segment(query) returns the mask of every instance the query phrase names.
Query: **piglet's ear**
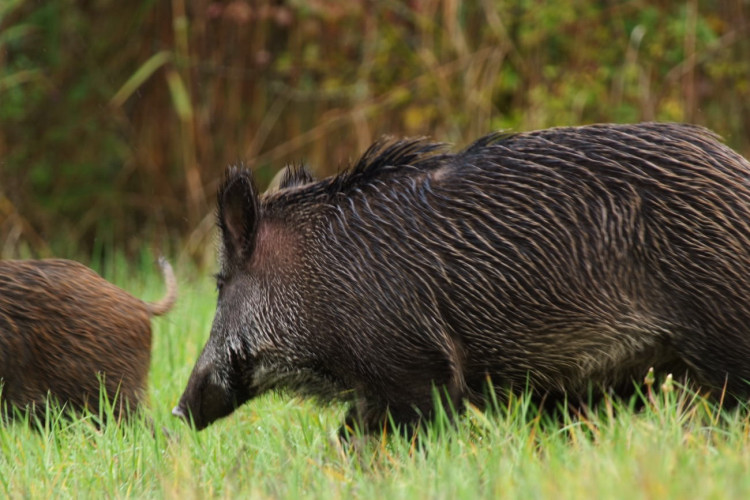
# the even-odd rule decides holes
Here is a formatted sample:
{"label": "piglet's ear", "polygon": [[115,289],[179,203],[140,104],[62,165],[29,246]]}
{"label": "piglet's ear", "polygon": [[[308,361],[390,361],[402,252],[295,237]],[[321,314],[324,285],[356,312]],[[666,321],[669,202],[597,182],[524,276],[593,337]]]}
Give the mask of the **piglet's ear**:
{"label": "piglet's ear", "polygon": [[231,168],[228,172],[226,180],[218,192],[218,222],[227,256],[240,259],[246,259],[253,253],[259,219],[259,199],[250,172],[244,169]]}

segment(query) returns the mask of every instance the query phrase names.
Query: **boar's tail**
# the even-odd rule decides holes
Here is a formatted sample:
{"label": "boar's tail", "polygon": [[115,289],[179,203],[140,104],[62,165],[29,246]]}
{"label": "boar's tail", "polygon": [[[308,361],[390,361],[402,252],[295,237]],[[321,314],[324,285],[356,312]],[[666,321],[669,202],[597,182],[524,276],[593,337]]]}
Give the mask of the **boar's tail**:
{"label": "boar's tail", "polygon": [[170,310],[176,301],[177,295],[177,285],[173,270],[170,264],[164,257],[160,257],[158,262],[163,274],[165,280],[167,291],[163,298],[153,303],[146,303],[149,313],[153,316],[159,316],[164,314]]}

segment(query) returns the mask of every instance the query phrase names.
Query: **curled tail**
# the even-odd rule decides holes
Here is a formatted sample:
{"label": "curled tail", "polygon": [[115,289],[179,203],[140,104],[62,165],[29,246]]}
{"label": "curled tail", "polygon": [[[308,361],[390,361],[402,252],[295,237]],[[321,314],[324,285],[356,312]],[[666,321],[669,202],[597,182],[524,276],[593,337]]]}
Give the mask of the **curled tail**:
{"label": "curled tail", "polygon": [[173,270],[170,264],[164,257],[160,257],[158,262],[165,280],[167,290],[165,296],[161,299],[152,303],[146,303],[149,313],[153,316],[159,316],[164,314],[170,310],[176,301],[177,295],[177,285]]}

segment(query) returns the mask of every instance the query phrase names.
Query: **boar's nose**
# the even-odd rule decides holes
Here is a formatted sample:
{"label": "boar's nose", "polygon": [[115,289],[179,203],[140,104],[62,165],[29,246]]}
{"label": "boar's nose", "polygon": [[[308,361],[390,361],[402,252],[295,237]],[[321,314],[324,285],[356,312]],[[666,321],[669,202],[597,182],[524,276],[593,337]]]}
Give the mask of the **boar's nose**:
{"label": "boar's nose", "polygon": [[172,415],[179,418],[183,420],[187,420],[187,416],[185,412],[181,406],[179,405],[178,405],[174,407],[172,411]]}

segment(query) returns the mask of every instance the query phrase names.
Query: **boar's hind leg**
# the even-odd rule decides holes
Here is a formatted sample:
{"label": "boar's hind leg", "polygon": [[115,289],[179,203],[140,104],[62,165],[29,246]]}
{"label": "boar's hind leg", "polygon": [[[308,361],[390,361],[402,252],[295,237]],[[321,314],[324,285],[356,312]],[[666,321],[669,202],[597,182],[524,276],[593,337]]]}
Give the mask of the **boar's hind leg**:
{"label": "boar's hind leg", "polygon": [[[686,328],[677,330],[674,341],[677,353],[689,367],[701,388],[710,390],[710,396],[714,399],[734,403],[738,400],[750,401],[750,336],[737,334],[735,329],[718,329],[712,326],[698,329],[690,329]],[[750,325],[750,319],[744,325]]]}

